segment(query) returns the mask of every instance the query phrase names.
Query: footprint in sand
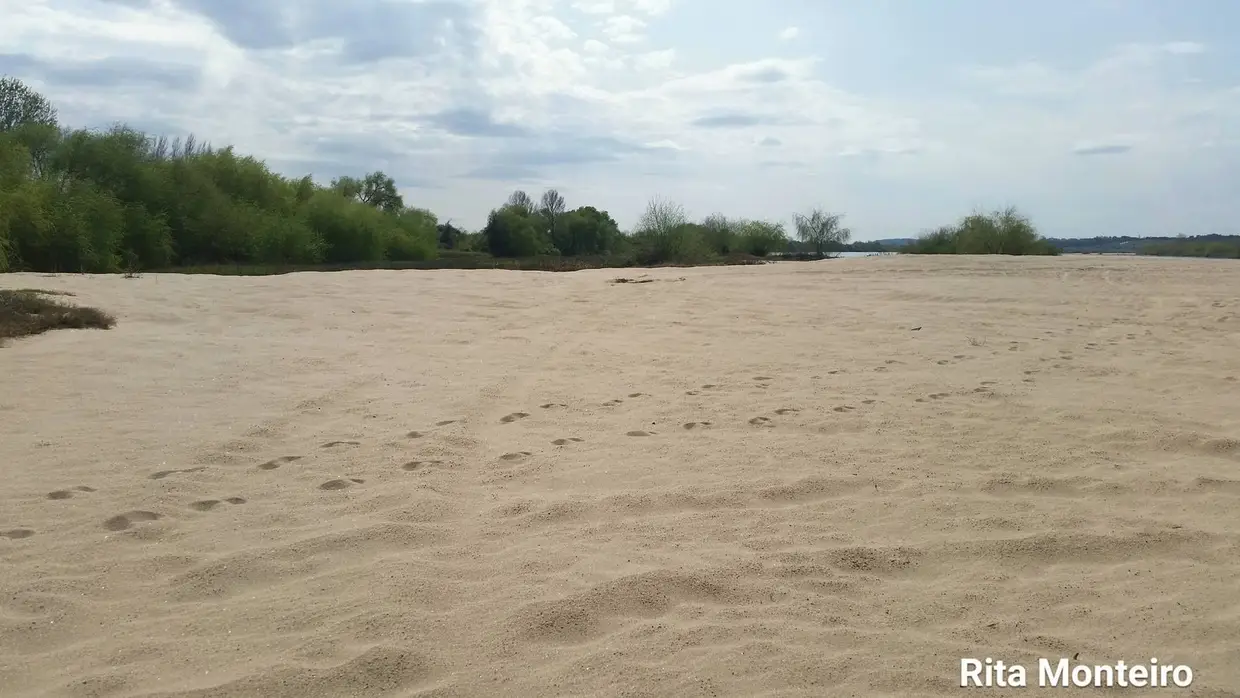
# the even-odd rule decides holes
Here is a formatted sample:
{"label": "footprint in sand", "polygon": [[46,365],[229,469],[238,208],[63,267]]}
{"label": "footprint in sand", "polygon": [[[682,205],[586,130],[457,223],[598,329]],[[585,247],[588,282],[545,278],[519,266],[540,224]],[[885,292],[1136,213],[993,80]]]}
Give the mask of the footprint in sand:
{"label": "footprint in sand", "polygon": [[584,439],[577,437],[570,437],[566,438],[560,438],[556,439],[551,442],[554,445],[561,446],[566,445],[570,443],[579,443],[584,441]]}
{"label": "footprint in sand", "polygon": [[362,444],[357,441],[341,441],[332,441],[322,444],[320,448],[331,448],[339,446],[359,446]]}
{"label": "footprint in sand", "polygon": [[71,489],[65,490],[58,490],[47,493],[46,497],[50,500],[63,500],[73,497],[75,492],[83,492],[88,493],[95,492],[97,489],[87,486],[76,486]]}
{"label": "footprint in sand", "polygon": [[[934,393],[929,395],[927,399],[935,400],[939,400],[950,396],[950,393]],[[917,398],[916,401],[919,402],[925,402],[927,398]]]}
{"label": "footprint in sand", "polygon": [[18,540],[28,538],[34,535],[33,529],[19,528],[4,531],[0,531],[0,537],[7,538],[13,540]]}
{"label": "footprint in sand", "polygon": [[412,472],[442,465],[444,461],[438,460],[416,460],[405,463],[401,466],[403,470]]}
{"label": "footprint in sand", "polygon": [[343,490],[355,484],[360,484],[364,483],[364,479],[354,478],[346,479],[335,479],[327,481],[319,485],[319,489],[327,491],[336,491]]}
{"label": "footprint in sand", "polygon": [[197,511],[209,511],[222,503],[227,503],[233,505],[245,504],[247,500],[240,497],[230,497],[223,500],[217,500],[213,499],[196,501],[190,504],[189,507]]}
{"label": "footprint in sand", "polygon": [[289,455],[276,458],[263,463],[256,467],[262,470],[273,470],[278,468],[282,465],[300,460],[303,456],[295,455]]}
{"label": "footprint in sand", "polygon": [[542,409],[550,409],[559,407],[564,408],[568,405],[561,403],[546,403],[539,406]]}
{"label": "footprint in sand", "polygon": [[840,413],[855,411],[856,407],[849,405],[836,406],[838,407],[833,408],[833,411]]}
{"label": "footprint in sand", "polygon": [[502,454],[499,458],[504,461],[513,462],[522,460],[533,455],[531,452],[523,451],[515,452]]}
{"label": "footprint in sand", "polygon": [[703,421],[699,422],[688,422],[682,425],[682,428],[686,430],[691,430],[695,429],[699,427],[709,427],[713,425],[713,423],[709,421]]}
{"label": "footprint in sand", "polygon": [[619,399],[612,399],[601,404],[604,406],[615,406],[623,403],[623,400]]}
{"label": "footprint in sand", "polygon": [[511,423],[530,416],[529,413],[521,412],[513,412],[499,419],[501,423]]}
{"label": "footprint in sand", "polygon": [[113,531],[120,531],[128,529],[138,523],[159,520],[163,516],[157,513],[143,510],[133,510],[128,512],[111,517],[104,522],[103,526],[106,530]]}
{"label": "footprint in sand", "polygon": [[159,471],[151,474],[148,477],[153,480],[158,480],[163,479],[175,474],[179,474],[200,472],[206,470],[204,466],[185,469],[178,469]]}
{"label": "footprint in sand", "polygon": [[457,422],[458,420],[451,419],[447,420],[442,420],[435,423],[435,426],[440,427],[446,426]]}
{"label": "footprint in sand", "polygon": [[782,416],[784,415],[796,413],[800,411],[798,408],[779,408],[774,411],[775,414]]}
{"label": "footprint in sand", "polygon": [[633,430],[626,432],[626,436],[633,437],[645,437],[652,436],[654,433],[640,430]]}
{"label": "footprint in sand", "polygon": [[862,400],[862,404],[869,405],[873,404],[877,401],[874,399],[864,399],[866,400]]}
{"label": "footprint in sand", "polygon": [[640,392],[635,392],[628,395],[629,398],[636,398],[645,396],[645,394]]}
{"label": "footprint in sand", "polygon": [[752,417],[748,422],[749,424],[755,426],[773,426],[770,418],[762,416]]}

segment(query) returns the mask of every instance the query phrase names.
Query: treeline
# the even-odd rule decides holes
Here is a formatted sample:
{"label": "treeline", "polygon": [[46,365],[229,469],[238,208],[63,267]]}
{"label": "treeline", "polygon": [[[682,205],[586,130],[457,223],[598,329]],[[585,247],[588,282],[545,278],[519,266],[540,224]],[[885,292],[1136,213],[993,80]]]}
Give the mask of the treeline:
{"label": "treeline", "polygon": [[154,138],[122,125],[103,131],[61,129],[54,109],[44,98],[13,78],[2,78],[0,88],[0,269],[54,271],[110,272],[197,264],[292,263],[345,263],[363,261],[425,259],[436,254],[438,233],[436,217],[428,211],[405,206],[391,178],[377,172],[360,179],[340,178],[324,188],[308,177],[288,179],[270,171],[261,161],[188,139]]}
{"label": "treeline", "polygon": [[1013,207],[988,213],[977,213],[964,217],[956,224],[941,227],[923,235],[909,244],[899,248],[900,252],[910,254],[993,254],[1016,255],[1059,255],[1061,251],[1038,233],[1029,218],[1021,214]]}
{"label": "treeline", "polygon": [[[792,231],[781,222],[713,215],[694,222],[679,204],[659,198],[651,200],[632,231],[622,231],[608,212],[592,206],[570,207],[554,188],[537,199],[519,190],[489,214],[481,231],[465,231],[404,200],[391,177],[379,171],[318,184],[309,176],[292,179],[271,171],[262,161],[195,140],[152,136],[120,124],[104,131],[62,128],[51,102],[15,78],[0,77],[0,271],[97,272],[172,270],[421,267],[572,269],[589,267],[753,261],[768,257],[821,258],[842,251],[890,251],[879,242],[853,243],[840,214],[818,209],[794,216]],[[897,249],[901,252],[975,254],[1054,254],[1058,251],[1037,234],[1029,220],[1012,210],[970,216]]]}
{"label": "treeline", "polygon": [[1205,235],[1161,240],[1141,245],[1137,253],[1146,255],[1221,258],[1240,258],[1240,236]]}
{"label": "treeline", "polygon": [[[579,268],[583,266],[708,262],[739,258],[758,258],[788,250],[791,240],[782,223],[713,215],[691,222],[680,205],[661,199],[652,200],[633,231],[622,233],[609,213],[588,205],[569,210],[562,195],[551,189],[537,201],[520,190],[489,215],[484,229],[472,233],[438,221],[431,211],[405,204],[391,177],[376,171],[359,178],[340,177],[324,187],[308,176],[292,180],[273,172],[257,159],[194,140],[154,137],[120,124],[104,131],[62,128],[49,101],[16,78],[0,77],[0,270],[107,272],[227,266],[265,268],[424,265],[443,254],[447,266],[486,266],[481,259],[538,259],[538,268]],[[817,209],[794,219],[801,247],[820,257],[849,244],[850,231],[841,225],[841,216]],[[548,263],[547,258],[571,258],[579,262]]]}

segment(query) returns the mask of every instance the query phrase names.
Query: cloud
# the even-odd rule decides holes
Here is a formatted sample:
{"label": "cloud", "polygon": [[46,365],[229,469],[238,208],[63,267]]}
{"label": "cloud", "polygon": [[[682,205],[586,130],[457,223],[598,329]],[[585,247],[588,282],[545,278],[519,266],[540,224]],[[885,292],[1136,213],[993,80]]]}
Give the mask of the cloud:
{"label": "cloud", "polygon": [[[1174,33],[1158,37],[1135,8],[1085,9],[1062,0],[1039,6],[974,5],[975,20],[955,6],[902,6],[884,14],[784,4],[774,8],[705,0],[360,0],[348,5],[324,0],[60,0],[9,5],[0,26],[0,71],[22,78],[55,102],[66,125],[94,127],[120,121],[171,135],[189,134],[263,158],[290,177],[312,172],[319,180],[383,168],[419,204],[473,228],[516,186],[555,185],[576,205],[596,204],[629,225],[653,193],[678,199],[692,211],[779,218],[816,204],[847,211],[859,239],[915,231],[980,206],[1017,201],[1056,234],[1203,225],[1240,219],[1240,204],[1221,203],[1196,192],[1217,192],[1240,167],[1240,69],[1228,62],[1221,19],[1191,8],[1180,11]],[[982,20],[1022,26],[1001,43],[972,40]],[[1157,36],[1150,42],[1105,45],[1101,36]],[[1183,204],[1170,212],[1152,204],[1174,190]],[[1072,12],[1080,32],[1061,30],[1065,12]],[[718,18],[706,32],[701,19]]]}
{"label": "cloud", "polygon": [[1113,144],[1084,144],[1074,147],[1072,151],[1075,155],[1084,156],[1111,155],[1127,153],[1132,150],[1132,145],[1115,143]]}
{"label": "cloud", "polygon": [[602,32],[612,43],[620,44],[639,43],[645,38],[642,31],[646,25],[644,21],[629,15],[614,15],[603,21],[601,27]]}
{"label": "cloud", "polygon": [[466,108],[459,108],[442,111],[425,117],[426,122],[453,135],[469,137],[522,137],[531,134],[528,130],[517,125],[497,122],[488,112]]}
{"label": "cloud", "polygon": [[702,128],[741,128],[774,123],[773,118],[755,114],[731,113],[733,114],[721,114],[699,117],[691,121],[692,126]]}
{"label": "cloud", "polygon": [[202,76],[199,67],[192,65],[169,63],[154,63],[129,57],[109,56],[90,61],[82,60],[51,61],[23,54],[0,53],[0,73],[24,75],[29,79],[71,87],[86,87],[103,84],[136,88],[159,88],[176,90],[196,88]]}
{"label": "cloud", "polygon": [[1163,43],[1162,48],[1166,53],[1181,55],[1188,55],[1204,53],[1206,49],[1204,45],[1196,42],[1186,41]]}

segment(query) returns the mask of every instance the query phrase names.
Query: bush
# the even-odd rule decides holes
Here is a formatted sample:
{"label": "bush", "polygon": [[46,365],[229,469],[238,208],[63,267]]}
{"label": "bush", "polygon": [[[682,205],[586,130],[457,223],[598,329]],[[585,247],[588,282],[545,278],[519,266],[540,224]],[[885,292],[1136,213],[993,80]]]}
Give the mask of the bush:
{"label": "bush", "polygon": [[60,295],[51,291],[27,290],[0,290],[0,347],[9,339],[38,334],[54,329],[82,329],[86,328],[109,329],[116,323],[113,317],[97,309],[70,305],[54,300],[48,296]]}
{"label": "bush", "polygon": [[739,231],[739,250],[754,256],[761,257],[785,251],[788,247],[789,239],[782,224],[764,221],[746,221]]}
{"label": "bush", "polygon": [[1022,215],[1013,207],[987,214],[977,213],[967,216],[954,226],[944,226],[924,234],[917,240],[902,248],[901,252],[912,254],[995,254],[1018,255],[1057,255],[1060,251],[1039,235],[1028,217]]}

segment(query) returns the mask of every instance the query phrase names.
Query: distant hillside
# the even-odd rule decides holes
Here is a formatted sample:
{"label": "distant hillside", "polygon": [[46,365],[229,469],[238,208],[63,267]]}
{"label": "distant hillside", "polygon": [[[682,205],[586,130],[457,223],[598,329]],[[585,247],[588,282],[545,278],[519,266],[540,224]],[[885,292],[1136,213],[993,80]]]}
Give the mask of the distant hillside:
{"label": "distant hillside", "polygon": [[[1047,238],[1048,242],[1065,253],[1074,254],[1139,254],[1143,255],[1230,258],[1240,258],[1240,235],[1209,234],[1197,236],[1158,237],[1104,236],[1088,238]],[[891,238],[861,244],[871,245],[894,251],[917,240],[913,238]]]}
{"label": "distant hillside", "polygon": [[1156,242],[1162,242],[1174,238],[1145,238],[1129,236],[1100,236],[1089,238],[1048,238],[1049,242],[1058,247],[1066,253],[1137,253],[1138,249],[1142,246]]}
{"label": "distant hillside", "polygon": [[1198,236],[1172,237],[1141,237],[1125,236],[1052,239],[1048,240],[1066,253],[1112,254],[1121,253],[1182,256],[1200,256],[1223,257],[1240,256],[1232,253],[1240,248],[1240,236],[1211,234]]}

